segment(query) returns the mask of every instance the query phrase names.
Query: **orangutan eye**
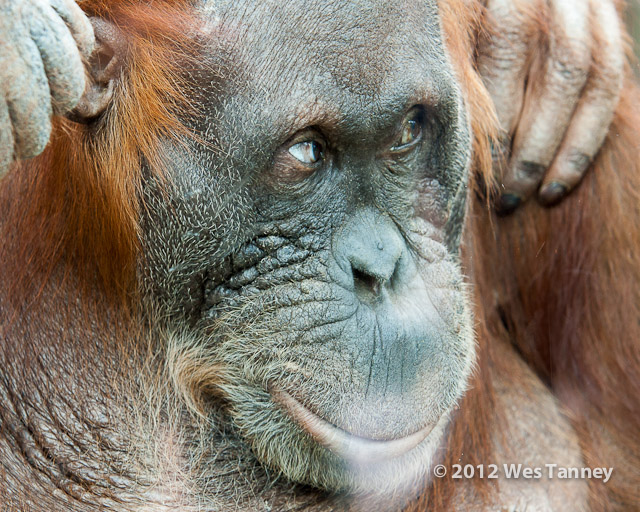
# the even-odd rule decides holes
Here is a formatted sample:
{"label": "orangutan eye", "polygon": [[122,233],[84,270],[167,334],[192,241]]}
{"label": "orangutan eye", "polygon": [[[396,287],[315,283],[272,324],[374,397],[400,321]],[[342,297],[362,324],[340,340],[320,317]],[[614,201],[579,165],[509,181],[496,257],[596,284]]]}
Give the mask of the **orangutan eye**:
{"label": "orangutan eye", "polygon": [[317,163],[324,158],[324,146],[318,141],[314,140],[310,140],[297,143],[291,146],[288,151],[295,158],[301,162],[308,165],[312,165]]}
{"label": "orangutan eye", "polygon": [[415,109],[404,119],[400,133],[396,141],[392,147],[392,151],[401,151],[406,149],[418,142],[422,138],[423,128],[423,113],[419,110]]}

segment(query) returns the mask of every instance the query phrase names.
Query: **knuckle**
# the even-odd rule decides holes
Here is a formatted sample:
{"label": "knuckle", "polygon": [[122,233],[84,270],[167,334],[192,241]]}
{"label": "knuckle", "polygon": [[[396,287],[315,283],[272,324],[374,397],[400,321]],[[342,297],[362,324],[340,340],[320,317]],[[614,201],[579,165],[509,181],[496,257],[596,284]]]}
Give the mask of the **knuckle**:
{"label": "knuckle", "polygon": [[76,49],[73,53],[67,56],[66,62],[60,59],[48,58],[47,63],[46,71],[53,105],[56,114],[70,109],[74,107],[83,95],[86,83],[85,72],[84,67]]}
{"label": "knuckle", "polygon": [[585,54],[579,51],[564,48],[562,51],[555,54],[551,61],[551,71],[565,86],[572,87],[583,85],[586,81],[590,72],[592,63],[591,58],[589,53]]}
{"label": "knuckle", "polygon": [[559,60],[554,62],[554,71],[564,82],[569,84],[580,83],[585,81],[589,72],[589,66],[576,64],[577,63],[564,60]]}
{"label": "knuckle", "polygon": [[551,71],[563,81],[569,84],[577,84],[584,83],[592,67],[592,58],[591,41],[586,35],[574,34],[558,34],[556,33],[552,39],[551,45],[550,66]]}
{"label": "knuckle", "polygon": [[580,181],[591,165],[593,158],[582,150],[570,149],[560,156],[554,164],[551,174],[554,176],[554,181],[561,181],[569,186],[573,186]]}
{"label": "knuckle", "polygon": [[567,166],[564,166],[565,174],[570,178],[578,178],[582,176],[590,166],[592,159],[589,155],[581,151],[574,150],[569,152],[566,159]]}
{"label": "knuckle", "polygon": [[517,69],[522,61],[522,54],[517,53],[513,49],[503,50],[493,46],[490,50],[483,52],[482,57],[480,60],[481,66],[481,74],[484,76],[493,76],[497,77],[503,74],[513,74],[514,68]]}
{"label": "knuckle", "polygon": [[526,184],[538,183],[544,176],[546,169],[545,165],[532,161],[523,160],[517,163],[514,169],[514,179],[518,182]]}

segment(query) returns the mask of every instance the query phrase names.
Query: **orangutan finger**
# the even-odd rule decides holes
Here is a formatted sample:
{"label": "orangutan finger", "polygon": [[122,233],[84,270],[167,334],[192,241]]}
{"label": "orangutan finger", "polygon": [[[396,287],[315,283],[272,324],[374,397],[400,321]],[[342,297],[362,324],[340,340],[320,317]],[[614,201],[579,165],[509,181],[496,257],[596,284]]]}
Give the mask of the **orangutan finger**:
{"label": "orangutan finger", "polygon": [[582,0],[568,0],[552,3],[550,17],[549,55],[543,66],[540,79],[531,80],[525,94],[525,103],[514,140],[511,160],[503,180],[504,189],[498,207],[504,212],[510,211],[535,192],[543,178],[546,170],[551,163],[563,139],[586,83],[591,62],[591,33],[589,25],[589,5]]}
{"label": "orangutan finger", "polygon": [[509,0],[492,0],[487,7],[488,34],[480,43],[478,63],[479,72],[493,101],[503,138],[508,140],[515,128],[522,108],[528,65],[528,55],[530,43],[526,28],[528,21],[520,2]]}
{"label": "orangutan finger", "polygon": [[592,6],[592,18],[597,24],[594,28],[594,43],[592,72],[561,148],[546,176],[539,192],[539,200],[546,205],[554,205],[580,182],[585,172],[601,146],[609,129],[622,87],[625,58],[622,32],[615,7],[610,1],[593,1]]}

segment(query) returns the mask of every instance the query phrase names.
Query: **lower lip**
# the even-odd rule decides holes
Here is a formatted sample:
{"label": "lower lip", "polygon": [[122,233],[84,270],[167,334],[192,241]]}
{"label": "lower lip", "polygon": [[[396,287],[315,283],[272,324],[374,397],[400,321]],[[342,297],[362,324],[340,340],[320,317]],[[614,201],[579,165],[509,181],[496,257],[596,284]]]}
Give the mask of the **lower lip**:
{"label": "lower lip", "polygon": [[433,424],[406,437],[386,441],[363,438],[349,433],[331,424],[306,408],[290,395],[284,391],[272,388],[271,394],[277,404],[283,407],[291,418],[318,443],[345,460],[358,464],[369,464],[382,462],[404,455],[425,440],[433,428]]}

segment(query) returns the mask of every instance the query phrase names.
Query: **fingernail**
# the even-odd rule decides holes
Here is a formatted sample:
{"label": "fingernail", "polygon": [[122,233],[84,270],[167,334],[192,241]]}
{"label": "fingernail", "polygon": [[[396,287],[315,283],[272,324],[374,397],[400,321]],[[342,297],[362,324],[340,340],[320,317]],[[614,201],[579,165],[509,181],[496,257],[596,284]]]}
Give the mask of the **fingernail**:
{"label": "fingernail", "polygon": [[511,193],[507,193],[500,196],[497,206],[497,211],[499,215],[507,215],[511,213],[521,204],[522,200],[519,196]]}
{"label": "fingernail", "polygon": [[539,191],[539,198],[542,203],[547,206],[552,206],[556,204],[565,196],[567,192],[567,188],[564,184],[557,182],[551,182]]}

